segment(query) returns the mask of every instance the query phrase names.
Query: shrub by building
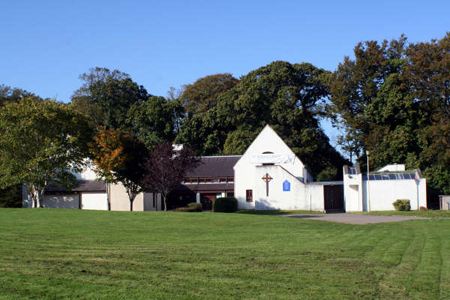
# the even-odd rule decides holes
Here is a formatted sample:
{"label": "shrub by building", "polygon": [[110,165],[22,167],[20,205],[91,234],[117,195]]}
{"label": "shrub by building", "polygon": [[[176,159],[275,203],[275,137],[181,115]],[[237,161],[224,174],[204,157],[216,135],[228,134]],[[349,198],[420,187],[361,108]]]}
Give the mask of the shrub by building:
{"label": "shrub by building", "polygon": [[174,209],[174,211],[181,212],[202,212],[202,204],[200,203],[189,203],[187,207],[181,207]]}
{"label": "shrub by building", "polygon": [[398,211],[410,211],[411,207],[410,204],[410,200],[406,199],[397,199],[393,204],[394,208]]}
{"label": "shrub by building", "polygon": [[213,207],[213,211],[216,212],[236,212],[238,209],[238,203],[236,198],[232,197],[223,197],[221,198],[217,198],[214,202]]}

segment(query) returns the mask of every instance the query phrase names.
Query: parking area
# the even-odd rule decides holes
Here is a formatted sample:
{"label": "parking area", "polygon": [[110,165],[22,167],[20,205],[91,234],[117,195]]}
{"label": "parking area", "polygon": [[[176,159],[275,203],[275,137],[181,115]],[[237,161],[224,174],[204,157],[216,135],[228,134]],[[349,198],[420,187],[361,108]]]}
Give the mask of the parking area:
{"label": "parking area", "polygon": [[383,216],[358,214],[336,213],[332,213],[330,214],[299,214],[285,215],[285,217],[316,220],[325,221],[344,223],[351,224],[357,224],[361,225],[368,224],[388,222],[397,222],[409,220],[414,219],[430,219],[425,217],[405,216]]}

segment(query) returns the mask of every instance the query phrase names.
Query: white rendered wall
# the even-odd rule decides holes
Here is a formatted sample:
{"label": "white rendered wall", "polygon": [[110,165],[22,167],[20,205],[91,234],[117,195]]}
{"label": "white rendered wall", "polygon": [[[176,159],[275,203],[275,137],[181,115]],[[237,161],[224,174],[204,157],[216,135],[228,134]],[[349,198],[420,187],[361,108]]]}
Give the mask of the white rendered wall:
{"label": "white rendered wall", "polygon": [[325,211],[324,200],[324,186],[319,184],[307,184],[306,187],[305,199],[307,207],[303,208],[301,208],[302,210],[321,211]]}
{"label": "white rendered wall", "polygon": [[235,177],[234,175],[234,195],[238,202],[238,209],[255,209],[255,202],[246,202],[246,190],[253,190],[253,199],[255,199],[256,185],[255,181],[256,175],[256,170],[255,166],[251,165],[245,165],[237,166],[237,164],[234,168]]}
{"label": "white rendered wall", "polygon": [[[253,195],[256,210],[324,210],[323,191],[323,185],[306,185],[282,167],[274,165],[256,166],[255,183],[255,188]],[[266,188],[266,183],[262,178],[265,174],[269,174],[273,178],[269,183],[269,194],[267,197]],[[283,183],[287,180],[290,184],[290,191],[283,191]]]}
{"label": "white rendered wall", "polygon": [[284,142],[276,133],[270,126],[266,126],[252,143],[241,158],[236,164],[234,168],[247,167],[256,165],[252,163],[252,155],[260,155],[266,152],[271,152],[275,154],[285,155],[286,154],[294,157],[293,162],[289,163],[280,164],[284,168],[292,174],[297,177],[304,177],[305,167],[298,157],[296,157],[294,153]]}
{"label": "white rendered wall", "polygon": [[[111,210],[116,211],[130,211],[130,203],[128,195],[123,185],[120,183],[118,184],[109,184],[110,198],[111,206]],[[139,193],[136,197],[133,203],[133,211],[143,211],[144,209],[143,193]]]}
{"label": "white rendered wall", "polygon": [[50,195],[44,196],[42,200],[41,205],[46,208],[53,208],[74,209],[79,209],[79,195],[74,194],[70,194],[68,195]]}
{"label": "white rendered wall", "polygon": [[[394,202],[398,199],[405,199],[410,200],[411,210],[419,210],[420,206],[427,207],[426,198],[426,180],[424,179],[417,180],[413,179],[407,180],[371,180],[369,184],[370,186],[370,211],[377,211],[396,210],[392,204]],[[367,194],[367,181],[363,181],[363,185],[364,201],[368,207],[369,204]]]}
{"label": "white rendered wall", "polygon": [[[261,170],[262,164],[254,164],[252,158],[253,155],[261,155],[265,152],[270,152],[276,154],[293,156],[292,162],[279,164],[285,171],[275,171],[280,173],[276,173],[284,176],[298,178],[310,177],[303,164],[300,160],[276,133],[270,126],[266,126],[252,143],[241,158],[234,167],[234,172],[235,176],[234,181],[234,195],[238,201],[239,209],[255,209],[255,205],[256,199],[260,199],[258,203],[261,207],[269,207],[269,205],[263,205],[264,199],[262,195],[265,190],[265,184],[262,180]],[[280,195],[275,195],[272,199],[274,202],[273,206],[286,207],[298,207],[290,200],[281,200]],[[253,202],[246,202],[246,190],[253,190]],[[290,180],[292,190],[294,182],[299,183],[297,178],[296,180]],[[301,194],[303,200],[305,196],[305,187]],[[277,183],[276,187],[282,189],[282,184]],[[263,184],[263,193],[260,189]],[[276,166],[263,166],[266,167],[277,167]],[[280,180],[279,177],[274,180]],[[299,192],[297,187],[296,193]],[[280,194],[284,197],[286,195]]]}
{"label": "white rendered wall", "polygon": [[107,195],[106,193],[82,193],[81,196],[81,207],[82,209],[95,210],[108,210]]}
{"label": "white rendered wall", "polygon": [[344,207],[346,212],[363,211],[362,184],[362,174],[345,174],[345,171],[343,176],[344,188]]}

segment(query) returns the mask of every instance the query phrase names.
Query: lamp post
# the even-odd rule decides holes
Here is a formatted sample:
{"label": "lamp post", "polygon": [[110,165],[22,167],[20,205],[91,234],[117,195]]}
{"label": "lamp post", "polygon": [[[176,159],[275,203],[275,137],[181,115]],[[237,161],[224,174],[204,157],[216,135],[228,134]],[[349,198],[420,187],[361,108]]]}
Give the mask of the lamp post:
{"label": "lamp post", "polygon": [[367,149],[366,153],[367,159],[367,194],[368,208],[368,212],[372,211],[371,210],[370,197],[370,158],[370,153]]}

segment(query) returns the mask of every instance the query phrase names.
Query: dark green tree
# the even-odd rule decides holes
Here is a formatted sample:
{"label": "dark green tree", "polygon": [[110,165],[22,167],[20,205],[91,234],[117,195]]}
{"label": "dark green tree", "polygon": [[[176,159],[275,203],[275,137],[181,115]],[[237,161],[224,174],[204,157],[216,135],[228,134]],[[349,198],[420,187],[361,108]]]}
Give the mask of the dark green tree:
{"label": "dark green tree", "polygon": [[111,71],[106,68],[97,68],[90,69],[90,72],[80,75],[80,79],[85,83],[72,95],[72,103],[77,109],[90,117],[93,125],[98,126],[105,126],[106,128],[123,129],[128,129],[126,122],[128,109],[134,104],[144,102],[150,97],[144,87],[139,85],[131,79],[129,75],[116,70]]}
{"label": "dark green tree", "polygon": [[139,139],[143,141],[146,146],[150,149],[157,144],[166,141],[174,141],[178,128],[177,124],[183,115],[183,108],[178,100],[169,101],[162,97],[151,96],[144,102],[133,103],[127,113],[127,118],[126,122],[131,129]]}
{"label": "dark green tree", "polygon": [[[396,105],[395,99],[391,101],[391,107],[384,113],[385,106],[383,101],[392,94],[397,100],[405,91],[396,91],[397,87],[400,88],[398,76],[390,77],[400,72],[405,63],[406,39],[403,35],[399,40],[384,41],[380,44],[374,40],[358,44],[354,50],[355,60],[345,57],[343,63],[339,64],[330,81],[331,99],[332,104],[329,108],[340,127],[346,131],[346,136],[340,137],[339,141],[350,147],[352,153],[361,154],[367,149],[373,150],[376,145],[371,145],[369,136],[378,134],[385,135],[384,130],[374,126],[374,119],[387,118],[386,113],[391,113],[391,119]],[[385,95],[379,95],[380,89],[384,84],[389,77],[390,81],[383,87]],[[379,103],[372,104],[375,100]]]}
{"label": "dark green tree", "polygon": [[15,207],[22,207],[22,186],[23,185],[19,184],[18,185],[14,185],[9,187],[5,189],[0,189],[0,207],[8,208]]}
{"label": "dark green tree", "polygon": [[373,41],[358,44],[355,50],[355,60],[345,58],[334,74],[330,83],[332,95],[330,109],[336,122],[346,129],[346,134],[339,140],[347,144],[354,153],[364,154],[359,159],[363,166],[365,162],[364,150],[371,150],[371,166],[375,169],[389,163],[405,163],[408,169],[420,167],[428,179],[429,186],[444,192],[450,192],[449,170],[450,166],[450,91],[450,35],[448,34],[442,39],[424,43],[407,44],[404,36],[390,42],[385,41],[380,44]]}
{"label": "dark green tree", "polygon": [[408,59],[403,76],[410,87],[411,94],[414,100],[421,107],[421,117],[422,129],[418,131],[419,139],[423,150],[417,160],[424,173],[429,180],[430,186],[446,194],[450,193],[450,73],[450,33],[447,33],[442,39],[419,43],[412,44],[407,48]]}
{"label": "dark green tree", "polygon": [[318,175],[323,169],[331,167],[336,168],[336,174],[340,173],[344,160],[338,152],[330,145],[329,140],[320,127],[319,121],[325,114],[323,105],[329,93],[326,83],[329,79],[330,73],[306,63],[300,64],[291,64],[287,62],[277,61],[253,71],[241,78],[239,83],[219,96],[215,107],[211,108],[206,114],[197,116],[183,123],[182,129],[178,138],[181,142],[190,144],[202,154],[242,154],[259,131],[263,129],[266,124],[270,124],[294,151],[310,168],[314,175]]}
{"label": "dark green tree", "polygon": [[196,80],[193,84],[189,84],[185,86],[180,98],[187,114],[192,115],[205,113],[210,109],[216,106],[218,97],[220,95],[232,88],[240,81],[228,73],[220,74],[210,75]]}
{"label": "dark green tree", "polygon": [[15,103],[19,102],[19,100],[25,97],[36,97],[35,95],[31,93],[21,89],[16,88],[12,88],[8,86],[2,85],[0,85],[0,107],[1,107],[8,103]]}

